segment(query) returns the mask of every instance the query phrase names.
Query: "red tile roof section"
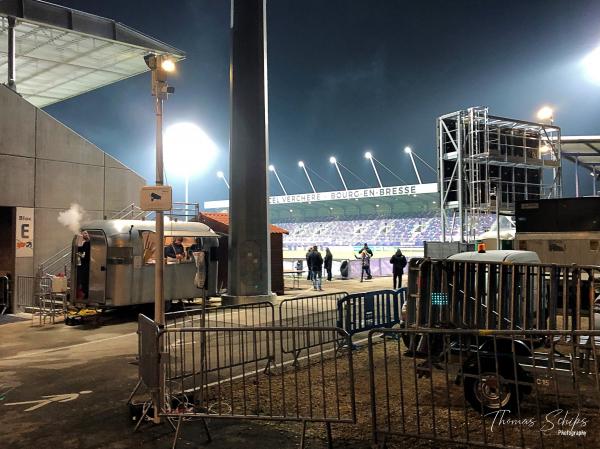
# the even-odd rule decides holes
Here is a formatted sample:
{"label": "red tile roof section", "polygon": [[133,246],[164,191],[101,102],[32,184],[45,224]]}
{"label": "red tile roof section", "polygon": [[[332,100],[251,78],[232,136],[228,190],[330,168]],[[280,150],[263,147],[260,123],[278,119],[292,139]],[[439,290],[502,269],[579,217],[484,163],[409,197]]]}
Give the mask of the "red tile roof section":
{"label": "red tile roof section", "polygon": [[[210,220],[213,220],[222,224],[228,227],[229,225],[229,215],[226,213],[207,213],[203,212],[199,214],[201,217],[205,217]],[[289,231],[282,228],[274,225],[270,225],[271,234],[289,234]],[[200,219],[201,223],[204,220]]]}

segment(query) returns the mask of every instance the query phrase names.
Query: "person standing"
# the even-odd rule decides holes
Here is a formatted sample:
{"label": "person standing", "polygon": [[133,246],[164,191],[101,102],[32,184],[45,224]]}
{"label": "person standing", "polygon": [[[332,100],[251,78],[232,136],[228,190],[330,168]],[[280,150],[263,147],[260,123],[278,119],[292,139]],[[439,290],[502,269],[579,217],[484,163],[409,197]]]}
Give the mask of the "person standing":
{"label": "person standing", "polygon": [[390,262],[393,268],[393,289],[402,288],[402,281],[403,273],[404,269],[407,264],[407,258],[402,254],[401,249],[398,248],[395,254],[391,257]]}
{"label": "person standing", "polygon": [[76,294],[78,299],[87,299],[89,296],[89,282],[91,254],[90,255],[91,250],[90,239],[89,235],[87,231],[83,231],[80,238],[82,243],[77,250],[78,263],[77,268],[77,280],[78,288]]}
{"label": "person standing", "polygon": [[327,280],[330,281],[332,280],[332,263],[333,259],[332,254],[329,248],[326,248],[326,254],[324,260],[324,267],[327,273]]}
{"label": "person standing", "polygon": [[310,246],[306,254],[307,270],[307,280],[311,280],[312,272],[310,262],[310,256],[312,252],[313,248],[311,247]]}
{"label": "person standing", "polygon": [[363,282],[365,273],[367,276],[367,280],[372,279],[371,273],[370,270],[370,256],[369,252],[365,249],[363,248],[360,253],[359,256],[354,256],[358,259],[361,259],[361,281],[359,282]]}
{"label": "person standing", "polygon": [[322,291],[321,281],[322,275],[323,259],[315,244],[311,253],[310,253],[308,262],[310,267],[314,290]]}

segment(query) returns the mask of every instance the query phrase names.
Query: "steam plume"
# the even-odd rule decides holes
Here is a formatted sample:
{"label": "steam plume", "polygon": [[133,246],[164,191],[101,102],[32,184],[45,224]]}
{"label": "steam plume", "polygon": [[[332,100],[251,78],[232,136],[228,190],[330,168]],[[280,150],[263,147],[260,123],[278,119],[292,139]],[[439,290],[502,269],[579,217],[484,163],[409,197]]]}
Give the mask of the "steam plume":
{"label": "steam plume", "polygon": [[67,227],[75,234],[79,233],[81,221],[85,212],[83,208],[79,204],[72,203],[69,209],[65,211],[59,213],[58,218],[59,223]]}

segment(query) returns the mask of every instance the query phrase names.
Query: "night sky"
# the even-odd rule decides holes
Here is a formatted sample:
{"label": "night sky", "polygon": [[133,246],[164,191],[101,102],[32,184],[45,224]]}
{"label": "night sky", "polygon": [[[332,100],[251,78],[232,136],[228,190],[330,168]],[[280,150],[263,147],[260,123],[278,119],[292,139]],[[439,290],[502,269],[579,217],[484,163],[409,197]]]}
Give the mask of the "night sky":
{"label": "night sky", "polygon": [[[270,162],[275,165],[289,193],[308,192],[310,188],[297,162],[301,159],[324,180],[311,173],[317,190],[343,190],[334,168],[328,161],[331,154],[373,186],[377,182],[363,152],[367,149],[408,183],[417,183],[410,162],[402,150],[407,144],[435,167],[435,118],[441,114],[476,105],[489,106],[491,114],[534,121],[538,107],[548,104],[555,108],[555,123],[562,127],[563,135],[600,134],[600,86],[587,79],[580,61],[600,43],[600,2],[583,0],[449,1],[349,0],[269,0],[268,5],[268,51]],[[211,165],[203,163],[202,173],[190,178],[190,200],[201,201],[228,198],[225,184],[215,176],[216,170],[228,170],[229,110],[229,88],[228,83],[230,2],[226,0],[126,0],[54,0],[59,4],[114,19],[187,52],[187,57],[170,81],[177,91],[165,105],[165,125],[184,121],[198,124],[216,143],[220,153]],[[49,113],[154,183],[154,120],[149,73],[89,93],[46,108]],[[183,176],[186,163],[182,163],[181,172],[167,172],[168,182],[175,186],[175,200],[183,200]],[[565,162],[565,195],[574,193],[574,169]],[[390,186],[402,183],[381,169],[382,182]],[[433,182],[436,176],[423,165],[419,168],[425,181]],[[349,187],[364,187],[359,180],[344,172]],[[591,194],[591,176],[584,175],[583,194]],[[273,175],[270,183],[271,194],[282,194]]]}

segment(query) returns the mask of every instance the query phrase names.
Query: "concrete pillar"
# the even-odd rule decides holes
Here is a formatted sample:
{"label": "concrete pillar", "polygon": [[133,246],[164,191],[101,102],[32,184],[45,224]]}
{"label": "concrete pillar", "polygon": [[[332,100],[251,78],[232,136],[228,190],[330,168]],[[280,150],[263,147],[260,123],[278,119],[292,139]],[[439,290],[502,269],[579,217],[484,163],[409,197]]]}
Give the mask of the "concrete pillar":
{"label": "concrete pillar", "polygon": [[270,242],[268,211],[268,157],[266,43],[266,0],[232,0],[232,45],[230,71],[231,127],[230,136],[230,174],[229,211],[230,215],[228,292],[223,298],[224,303],[243,303],[270,299],[275,296],[271,291]]}

